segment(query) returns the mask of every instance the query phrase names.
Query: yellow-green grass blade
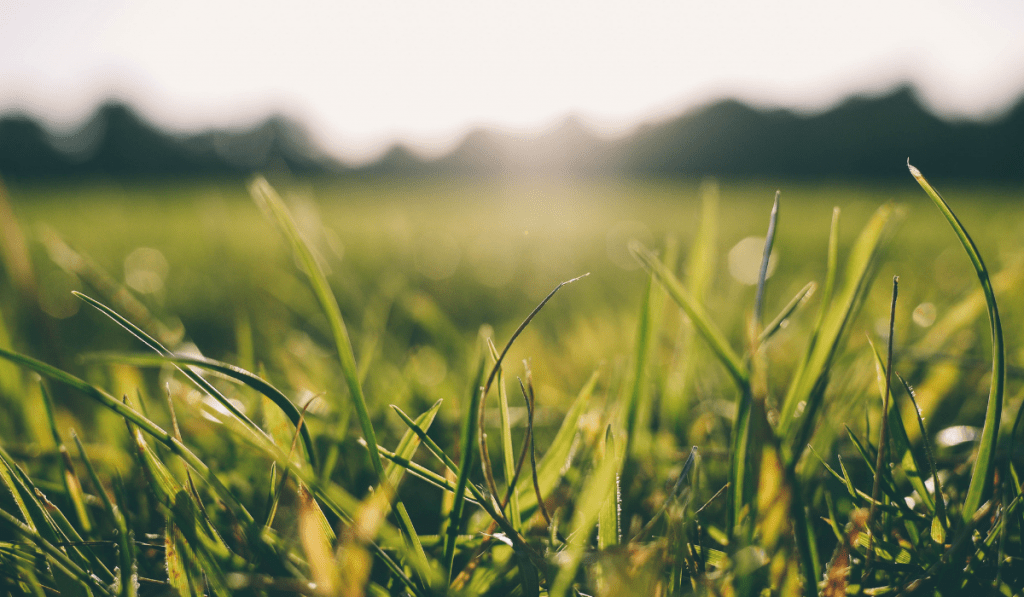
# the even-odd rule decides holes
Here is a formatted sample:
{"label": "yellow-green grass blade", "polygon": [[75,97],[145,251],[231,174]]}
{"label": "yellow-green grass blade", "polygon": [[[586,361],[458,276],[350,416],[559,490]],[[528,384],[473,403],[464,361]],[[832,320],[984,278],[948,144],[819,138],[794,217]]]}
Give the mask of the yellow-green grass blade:
{"label": "yellow-green grass blade", "polygon": [[[704,304],[716,270],[718,227],[718,213],[719,191],[717,183],[712,180],[706,180],[700,185],[699,192],[702,208],[699,228],[686,261],[685,285],[697,303]],[[672,366],[668,373],[660,408],[661,424],[680,431],[693,391],[691,383],[698,370],[699,359],[692,358],[696,341],[692,324],[685,318],[681,326]]]}
{"label": "yellow-green grass blade", "polygon": [[[404,503],[400,501],[396,505],[396,511],[401,521],[401,525],[408,536],[414,557],[418,558],[419,562],[418,569],[429,572],[430,567],[418,534],[415,529]],[[395,452],[396,457],[407,461],[411,460],[421,443],[419,436],[410,428],[401,438]],[[407,468],[402,466],[396,462],[391,462],[386,469],[386,474],[392,487],[397,490]],[[443,401],[438,400],[432,407],[418,417],[415,422],[419,428],[425,431],[429,429]]]}
{"label": "yellow-green grass blade", "polygon": [[134,597],[137,593],[136,580],[133,576],[136,565],[133,540],[129,532],[126,521],[120,510],[110,499],[101,483],[83,446],[77,435],[72,435],[91,481],[100,497],[109,516],[117,531],[119,562],[121,597]]}
{"label": "yellow-green grass blade", "polygon": [[776,190],[774,201],[770,214],[768,232],[767,230],[765,241],[761,264],[760,264],[754,310],[754,318],[760,325],[763,308],[763,301],[768,268],[777,228],[780,199],[780,191]]}
{"label": "yellow-green grass blade", "polygon": [[[795,467],[806,445],[822,403],[833,363],[870,287],[881,254],[891,237],[903,211],[890,203],[877,210],[862,231],[852,249],[848,261],[844,287],[828,310],[819,327],[813,334],[813,345],[792,381],[781,408],[779,432],[785,440],[782,446],[786,467]],[[797,417],[797,408],[803,402],[803,413]]]}
{"label": "yellow-green grass blade", "polygon": [[756,340],[755,349],[772,337],[775,333],[779,331],[800,306],[806,303],[809,298],[813,295],[817,288],[817,284],[811,281],[802,288],[787,304],[771,322],[766,325],[760,333]]}
{"label": "yellow-green grass blade", "polygon": [[[76,473],[69,454],[57,428],[51,397],[44,384],[40,381],[40,391],[46,416],[53,439],[61,456],[62,478],[68,497],[71,502],[83,533],[90,535],[93,527],[91,519],[86,508],[80,480]],[[13,366],[10,362],[5,364]]]}
{"label": "yellow-green grass blade", "polygon": [[[350,337],[335,296],[320,265],[307,242],[302,236],[289,211],[278,194],[264,178],[258,176],[250,185],[250,192],[257,204],[272,221],[276,223],[288,241],[293,252],[301,264],[319,304],[327,319],[334,338],[338,356],[363,435],[368,446],[377,446],[377,440],[359,378],[359,373]],[[370,449],[368,453],[374,471],[381,482],[386,484],[386,474],[380,457],[376,450]]]}
{"label": "yellow-green grass blade", "polygon": [[919,170],[907,162],[912,175],[952,227],[974,267],[985,296],[988,309],[992,346],[992,368],[991,385],[980,443],[972,471],[971,479],[961,512],[962,519],[966,522],[972,518],[991,488],[995,472],[995,455],[998,439],[998,431],[1002,408],[1005,378],[1005,351],[1001,323],[994,293],[986,266],[975,244],[959,220],[942,197],[925,178]]}
{"label": "yellow-green grass blade", "polygon": [[[892,454],[894,461],[899,463],[912,487],[917,491],[926,510],[930,513],[934,513],[935,507],[931,494],[927,491],[921,475],[922,468],[918,464],[913,454],[907,432],[903,422],[895,392],[890,392],[890,398],[891,402],[888,413],[888,422],[889,438],[892,442],[893,446]],[[880,396],[884,396],[886,389],[886,365],[876,346],[869,340],[869,345],[875,358],[876,378]]]}
{"label": "yellow-green grass blade", "polygon": [[704,339],[739,387],[744,388],[749,385],[749,373],[743,364],[742,360],[729,345],[724,335],[712,321],[702,306],[692,296],[672,272],[645,247],[637,241],[632,241],[629,246],[630,251],[641,265],[662,285],[677,304],[684,310],[696,329]]}
{"label": "yellow-green grass blade", "polygon": [[[522,527],[519,500],[519,493],[517,487],[513,486],[515,482],[516,457],[512,441],[511,424],[509,411],[507,391],[503,369],[499,369],[497,376],[500,424],[500,432],[502,451],[503,472],[510,497],[509,502],[509,511],[508,515],[510,523],[517,531],[522,532]],[[498,354],[493,342],[488,341],[488,347],[492,358],[497,362]]]}
{"label": "yellow-green grass blade", "polygon": [[549,594],[553,597],[568,595],[589,540],[591,532],[597,522],[602,508],[607,500],[615,500],[617,468],[621,458],[613,457],[600,460],[584,481],[582,488],[575,501],[575,507],[570,527],[572,531],[569,536],[566,556],[561,559],[561,563]]}
{"label": "yellow-green grass blade", "polygon": [[[158,341],[143,330],[111,308],[96,300],[79,292],[73,291],[74,295],[101,312],[130,333],[158,354],[168,357],[173,354]],[[219,402],[230,414],[243,423],[250,432],[261,436],[269,441],[269,436],[251,420],[207,380],[190,368],[177,366],[178,370],[205,392]]]}
{"label": "yellow-green grass blade", "polygon": [[278,389],[262,378],[242,368],[206,357],[171,353],[155,355],[136,353],[93,353],[84,357],[85,360],[100,360],[111,361],[139,366],[158,366],[168,362],[181,367],[196,367],[215,372],[235,380],[251,388],[266,397],[283,412],[299,431],[306,453],[316,469],[316,454],[307,425],[300,425],[302,414],[296,406]]}
{"label": "yellow-green grass blade", "polygon": [[620,480],[625,452],[617,447],[615,438],[609,425],[598,449],[598,459],[603,460],[609,458],[616,459],[615,491],[606,499],[599,512],[597,521],[598,527],[597,541],[599,550],[604,550],[619,544],[621,540],[621,527],[619,517],[621,509],[621,493]]}
{"label": "yellow-green grass blade", "polygon": [[478,413],[482,399],[483,381],[485,361],[481,354],[476,374],[471,378],[473,385],[470,394],[470,399],[464,412],[460,435],[460,463],[456,485],[455,500],[447,526],[447,531],[444,549],[444,568],[447,574],[447,582],[450,583],[452,578],[456,544],[462,522],[463,514],[465,510],[465,501],[459,498],[463,495],[467,487],[475,453],[474,446],[478,431]]}
{"label": "yellow-green grass blade", "polygon": [[649,453],[649,422],[644,415],[649,413],[650,393],[646,377],[647,363],[651,352],[653,307],[654,277],[652,276],[647,279],[641,301],[641,305],[635,335],[632,378],[627,391],[625,415],[625,425],[627,449],[625,453],[630,454],[635,450],[641,454]]}
{"label": "yellow-green grass blade", "polygon": [[[408,459],[400,457],[382,446],[378,446],[378,450],[381,456],[396,465],[402,467],[405,471],[438,488],[444,491],[454,494],[456,488],[454,484],[443,477],[427,468]],[[474,496],[468,492],[462,497],[473,505],[479,505]]]}
{"label": "yellow-green grass blade", "polygon": [[[599,370],[594,372],[585,384],[566,413],[565,417],[554,438],[537,465],[537,479],[541,495],[547,497],[557,486],[569,464],[576,436],[579,431],[579,422],[595,389],[600,374]],[[521,498],[520,505],[523,516],[528,516],[538,506],[536,492],[524,492]]]}

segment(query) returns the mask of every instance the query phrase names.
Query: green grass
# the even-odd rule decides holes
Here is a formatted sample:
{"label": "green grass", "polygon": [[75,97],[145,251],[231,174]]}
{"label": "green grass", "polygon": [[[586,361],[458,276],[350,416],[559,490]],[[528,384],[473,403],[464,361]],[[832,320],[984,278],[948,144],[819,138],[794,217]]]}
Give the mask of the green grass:
{"label": "green grass", "polygon": [[[1020,594],[1024,586],[1019,449],[1012,436],[1022,401],[1024,246],[1013,189],[948,188],[945,202],[926,180],[890,188],[669,182],[396,183],[297,181],[230,183],[9,189],[13,215],[0,225],[0,484],[0,593],[76,595],[440,595],[764,594]],[[743,258],[755,284],[734,279],[729,265],[744,237],[766,235],[775,187],[782,191],[770,246],[778,260],[770,277],[760,249]],[[885,281],[899,275],[898,301]]]}

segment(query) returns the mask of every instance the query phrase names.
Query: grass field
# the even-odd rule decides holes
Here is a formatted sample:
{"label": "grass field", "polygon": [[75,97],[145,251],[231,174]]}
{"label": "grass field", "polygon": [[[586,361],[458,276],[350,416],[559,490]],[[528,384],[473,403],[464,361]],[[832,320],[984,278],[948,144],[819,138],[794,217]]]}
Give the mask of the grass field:
{"label": "grass field", "polygon": [[[1024,229],[1018,224],[1020,190],[943,187],[940,173],[926,173],[941,190],[983,259],[981,280],[991,280],[997,315],[954,228],[913,177],[894,187],[615,181],[349,183],[278,180],[271,186],[219,183],[10,187],[0,274],[1,479],[0,587],[10,594],[468,594],[472,595],[771,594],[1020,594],[1024,581],[1018,468],[1022,458],[1010,435],[1024,395]],[[754,318],[759,268],[776,187],[782,197],[761,316]],[[493,361],[530,313],[558,284],[587,274],[557,291],[518,336],[491,380]],[[884,402],[890,404],[883,457],[876,458]],[[899,295],[892,311],[893,277],[899,275]],[[998,329],[1006,350],[992,350]],[[892,314],[891,366],[886,358]]]}

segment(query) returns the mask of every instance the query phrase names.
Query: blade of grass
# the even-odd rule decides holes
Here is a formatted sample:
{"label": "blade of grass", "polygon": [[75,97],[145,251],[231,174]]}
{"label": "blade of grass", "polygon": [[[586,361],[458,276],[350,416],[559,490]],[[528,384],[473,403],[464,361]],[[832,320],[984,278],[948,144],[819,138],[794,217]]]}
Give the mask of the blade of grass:
{"label": "blade of grass", "polygon": [[76,473],[68,451],[57,429],[51,397],[44,384],[40,381],[40,391],[43,401],[44,409],[53,439],[61,456],[62,478],[68,497],[71,502],[83,533],[90,536],[93,526],[86,507],[80,481]]}
{"label": "blade of grass", "polygon": [[124,517],[118,507],[113,503],[103,487],[81,442],[76,434],[71,434],[90,479],[117,531],[117,540],[119,545],[120,593],[121,597],[133,597],[138,594],[134,576],[136,567],[134,557],[134,545]]}
{"label": "blade of grass", "polygon": [[447,585],[451,582],[453,571],[456,543],[462,523],[463,513],[465,509],[465,501],[460,498],[464,493],[468,484],[474,456],[473,443],[477,436],[478,414],[483,389],[484,363],[483,355],[480,356],[476,374],[471,378],[473,385],[461,429],[460,462],[455,494],[456,498],[447,526],[447,533],[444,548],[444,568],[447,574]]}
{"label": "blade of grass", "polygon": [[476,431],[478,446],[480,451],[482,471],[489,491],[496,498],[499,494],[495,481],[484,430],[485,399],[506,355],[515,341],[532,320],[563,286],[573,283],[590,275],[588,273],[560,283],[535,307],[514,332],[493,365],[481,390],[482,394],[476,414],[478,418]]}
{"label": "blade of grass", "polygon": [[739,387],[744,388],[749,385],[749,375],[742,361],[729,345],[724,335],[711,320],[702,306],[696,302],[671,271],[666,268],[647,248],[637,241],[632,241],[629,246],[629,250],[641,265],[665,288],[669,295],[684,311],[696,329],[705,340]]}
{"label": "blade of grass", "polygon": [[[496,382],[498,391],[503,470],[507,488],[506,493],[510,496],[508,503],[509,510],[508,517],[511,524],[517,531],[522,532],[522,525],[519,504],[519,496],[516,486],[516,457],[513,446],[507,392],[505,381],[504,371],[499,369]],[[488,349],[491,357],[496,363],[499,355],[496,348],[492,341],[488,340]],[[501,505],[504,511],[504,499]]]}
{"label": "blade of grass", "polygon": [[[886,462],[885,456],[888,445],[887,433],[889,425],[889,400],[891,393],[892,361],[895,311],[898,294],[898,276],[894,276],[893,281],[892,297],[887,344],[888,349],[885,370],[885,381],[883,395],[883,401],[876,462],[872,493],[872,502],[869,512],[867,526],[870,531],[866,565],[864,571],[863,579],[867,578],[871,570],[874,553],[873,544],[878,531],[874,526],[874,521],[881,483],[881,473]],[[902,426],[902,420],[898,423]]]}
{"label": "blade of grass", "polygon": [[159,366],[167,362],[183,367],[196,367],[219,373],[244,384],[266,397],[282,411],[299,431],[307,454],[316,469],[316,452],[307,426],[298,424],[302,415],[297,407],[278,389],[262,378],[248,371],[230,364],[200,356],[171,353],[156,355],[125,353],[93,353],[82,357],[85,361],[95,360],[110,361],[140,366]]}
{"label": "blade of grass", "polygon": [[[269,436],[251,420],[207,380],[190,368],[175,365],[177,369],[201,389],[217,401],[234,417],[243,423],[244,427],[252,433],[263,437],[270,441]],[[72,291],[72,294],[98,310],[133,335],[144,344],[160,355],[170,357],[173,353],[139,327],[134,324],[109,307],[94,299],[76,291]]]}
{"label": "blade of grass", "polygon": [[919,170],[911,165],[908,159],[908,168],[915,179],[952,227],[974,267],[985,296],[989,315],[992,346],[992,370],[991,385],[979,447],[972,471],[971,479],[961,512],[964,522],[970,521],[991,488],[995,472],[995,458],[1005,382],[1005,352],[1002,329],[996,301],[987,269],[975,244],[946,202],[924,177]]}
{"label": "blade of grass", "polygon": [[787,321],[799,307],[805,303],[814,293],[817,288],[817,284],[811,281],[800,290],[770,323],[768,323],[760,333],[755,342],[755,348],[761,345],[769,339],[784,326]]}
{"label": "blade of grass", "polygon": [[[293,252],[302,265],[311,287],[328,321],[335,343],[342,369],[364,438],[368,446],[374,446],[378,443],[359,378],[359,372],[348,332],[335,296],[318,261],[314,257],[312,250],[299,231],[289,211],[278,194],[263,177],[258,177],[250,183],[250,193],[261,210],[277,225],[288,241]],[[369,449],[368,454],[373,468],[380,482],[386,484],[387,480],[384,468],[377,450]]]}
{"label": "blade of grass", "polygon": [[[888,410],[888,426],[889,436],[893,444],[894,456],[899,463],[912,487],[917,491],[926,510],[930,513],[935,513],[935,505],[930,494],[925,487],[921,474],[922,470],[913,454],[905,425],[904,425],[895,392],[891,392],[889,397],[893,404]],[[884,398],[890,378],[885,363],[870,339],[868,341],[874,355],[880,397]],[[898,373],[893,372],[897,379],[901,379]]]}
{"label": "blade of grass", "polygon": [[[902,215],[902,210],[890,204],[879,207],[859,236],[850,254],[846,275],[846,283],[835,305],[830,307],[812,336],[811,346],[792,381],[781,408],[779,430],[781,436],[786,439],[782,447],[786,466],[794,469],[803,451],[821,406],[834,360],[871,284],[881,252],[893,234],[895,225]],[[797,407],[803,402],[803,412],[797,417]]]}
{"label": "blade of grass", "polygon": [[772,250],[777,226],[780,195],[780,191],[776,190],[773,206],[770,214],[768,232],[767,230],[762,259],[759,270],[754,312],[755,321],[760,323],[763,310],[763,300],[769,260]]}

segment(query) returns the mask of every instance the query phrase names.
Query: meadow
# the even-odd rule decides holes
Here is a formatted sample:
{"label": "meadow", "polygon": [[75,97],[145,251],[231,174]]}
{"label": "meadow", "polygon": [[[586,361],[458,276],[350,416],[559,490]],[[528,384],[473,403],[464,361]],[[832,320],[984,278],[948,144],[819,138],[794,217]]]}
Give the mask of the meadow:
{"label": "meadow", "polygon": [[[278,595],[664,595],[1021,594],[1024,576],[1016,420],[1024,395],[1024,229],[1018,224],[1020,189],[942,185],[942,173],[926,173],[957,214],[951,221],[915,178],[887,186],[727,181],[348,181],[294,180],[8,186],[0,274],[0,480],[0,589],[12,595]],[[760,276],[766,236],[772,236],[767,274]],[[776,189],[781,190],[777,221],[770,216]]]}

